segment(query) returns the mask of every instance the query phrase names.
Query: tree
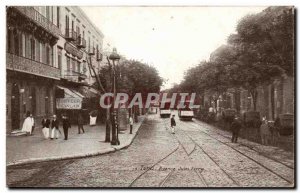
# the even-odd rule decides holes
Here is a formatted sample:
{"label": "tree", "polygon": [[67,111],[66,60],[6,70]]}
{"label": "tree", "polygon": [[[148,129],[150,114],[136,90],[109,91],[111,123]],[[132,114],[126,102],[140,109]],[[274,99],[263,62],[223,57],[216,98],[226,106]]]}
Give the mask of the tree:
{"label": "tree", "polygon": [[254,106],[254,110],[256,110],[257,92],[256,88],[264,83],[270,83],[276,78],[288,75],[294,75],[294,16],[293,7],[270,7],[257,14],[248,15],[241,19],[237,26],[237,34],[231,34],[228,39],[228,43],[218,48],[211,54],[210,61],[202,63],[186,71],[184,78],[180,85],[183,90],[196,91],[208,91],[213,95],[217,96],[215,99],[229,88],[234,88],[236,89],[241,87],[249,91],[252,97]]}
{"label": "tree", "polygon": [[[92,58],[90,57],[91,58],[86,58],[87,63],[89,68],[90,75],[95,77],[96,81],[94,85],[98,89],[100,93],[106,93],[108,89],[109,88],[107,84],[104,84],[105,86],[104,88],[103,84],[102,80],[108,80],[103,76],[100,75],[102,74],[97,73],[95,69],[93,64],[92,63]],[[106,127],[106,133],[105,142],[110,142],[110,137],[111,123],[111,119],[109,109],[107,109],[106,118],[106,123],[105,121]],[[108,73],[110,77],[109,77],[111,80],[111,71],[108,72],[110,73]],[[108,57],[107,58],[108,62],[110,67],[111,67]],[[101,78],[102,77],[104,78]]]}
{"label": "tree", "polygon": [[253,98],[254,110],[256,110],[257,92],[257,87],[264,83],[270,83],[276,78],[286,75],[293,75],[293,67],[294,63],[293,52],[294,48],[293,41],[293,15],[291,7],[271,7],[258,14],[245,16],[238,24],[237,29],[238,34],[234,34],[229,37],[228,43],[232,45],[236,52],[236,59],[229,67],[229,76],[228,77],[232,85],[236,86],[240,86],[248,90]]}
{"label": "tree", "polygon": [[[117,84],[118,82],[117,88],[118,92],[128,93],[130,99],[137,93],[141,93],[143,98],[143,103],[146,100],[148,93],[158,93],[163,83],[163,79],[160,77],[158,72],[156,68],[135,60],[131,60],[123,59],[118,65],[116,70],[117,78]],[[106,88],[110,88],[111,86],[110,70],[111,66],[107,65],[102,67],[99,74],[102,78],[101,81],[102,85]]]}

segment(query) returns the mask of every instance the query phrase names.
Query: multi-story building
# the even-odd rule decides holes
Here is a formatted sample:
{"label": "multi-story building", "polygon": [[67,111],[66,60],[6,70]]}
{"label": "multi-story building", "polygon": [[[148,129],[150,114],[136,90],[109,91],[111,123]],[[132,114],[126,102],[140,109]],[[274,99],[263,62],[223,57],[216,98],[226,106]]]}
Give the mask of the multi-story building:
{"label": "multi-story building", "polygon": [[87,64],[87,60],[91,60],[93,65],[98,69],[102,58],[102,49],[103,35],[100,30],[96,28],[84,13],[79,7],[45,6],[34,7],[30,6],[23,7],[19,6],[11,6],[7,8],[7,51],[6,55],[7,83],[6,101],[7,131],[15,130],[21,128],[26,112],[30,111],[34,116],[38,126],[42,117],[51,115],[57,112],[57,110],[76,109],[83,109],[82,102],[92,94],[96,92],[92,89],[87,86],[92,84],[94,79],[91,75]]}
{"label": "multi-story building", "polygon": [[[94,67],[96,73],[98,73],[102,59],[102,51],[103,39],[104,37],[101,31],[96,27],[93,24],[86,15],[79,7],[72,6],[70,7],[59,7],[59,21],[57,21],[58,25],[61,30],[62,34],[56,45],[57,47],[57,59],[58,64],[61,64],[61,81],[59,87],[61,89],[66,93],[64,97],[56,99],[57,104],[56,105],[58,114],[63,113],[67,113],[69,117],[76,118],[77,111],[83,109],[94,110],[90,108],[96,108],[99,103],[94,91],[84,85],[92,85],[95,81],[93,72],[89,67],[88,63],[91,63]],[[91,103],[91,98],[94,98],[93,103]],[[76,120],[72,119],[75,123]],[[88,115],[86,111],[85,115]]]}

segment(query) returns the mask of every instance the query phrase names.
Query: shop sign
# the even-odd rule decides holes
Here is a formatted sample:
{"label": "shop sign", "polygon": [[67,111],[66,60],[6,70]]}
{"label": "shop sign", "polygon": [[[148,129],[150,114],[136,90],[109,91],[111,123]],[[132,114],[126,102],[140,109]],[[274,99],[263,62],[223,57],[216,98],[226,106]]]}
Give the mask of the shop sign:
{"label": "shop sign", "polygon": [[81,109],[82,107],[82,99],[80,98],[57,98],[56,101],[56,108],[59,109]]}

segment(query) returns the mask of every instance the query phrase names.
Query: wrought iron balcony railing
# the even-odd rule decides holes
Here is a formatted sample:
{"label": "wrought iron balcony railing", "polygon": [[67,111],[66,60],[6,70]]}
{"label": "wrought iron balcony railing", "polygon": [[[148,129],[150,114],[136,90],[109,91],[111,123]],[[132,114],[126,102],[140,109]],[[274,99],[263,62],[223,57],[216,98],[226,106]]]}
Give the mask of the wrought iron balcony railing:
{"label": "wrought iron balcony railing", "polygon": [[95,55],[95,47],[89,47],[88,52],[89,55]]}
{"label": "wrought iron balcony railing", "polygon": [[13,8],[20,12],[20,13],[24,15],[28,18],[35,22],[35,23],[43,28],[49,32],[53,35],[58,38],[61,33],[59,28],[55,25],[48,19],[36,10],[31,6],[13,6]]}
{"label": "wrought iron balcony railing", "polygon": [[76,41],[77,39],[77,34],[74,30],[66,29],[65,38],[68,40],[72,41]]}
{"label": "wrought iron balcony railing", "polygon": [[102,61],[102,55],[99,50],[97,50],[96,59],[98,61]]}
{"label": "wrought iron balcony railing", "polygon": [[64,78],[74,82],[80,82],[82,80],[86,79],[87,77],[88,76],[80,72],[78,72],[71,70],[65,70],[64,74]]}
{"label": "wrought iron balcony railing", "polygon": [[9,53],[6,53],[6,68],[13,71],[17,71],[27,73],[54,79],[60,79],[61,77],[60,73],[60,69],[56,68],[52,66],[26,58]]}
{"label": "wrought iron balcony railing", "polygon": [[77,38],[77,46],[80,48],[86,48],[86,40],[79,35]]}

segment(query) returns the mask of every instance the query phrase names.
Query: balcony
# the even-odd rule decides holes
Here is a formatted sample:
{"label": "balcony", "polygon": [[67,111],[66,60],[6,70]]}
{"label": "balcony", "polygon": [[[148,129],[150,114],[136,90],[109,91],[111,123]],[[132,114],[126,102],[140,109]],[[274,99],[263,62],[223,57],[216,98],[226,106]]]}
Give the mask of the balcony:
{"label": "balcony", "polygon": [[66,29],[65,38],[70,41],[76,41],[77,39],[77,33],[75,31],[68,29]]}
{"label": "balcony", "polygon": [[25,16],[32,21],[45,30],[50,33],[58,39],[60,34],[61,34],[60,29],[44,16],[34,9],[33,7],[29,6],[13,6],[12,8],[16,10],[20,13]]}
{"label": "balcony", "polygon": [[80,48],[86,48],[86,40],[83,38],[81,38],[80,34],[77,39],[77,47]]}
{"label": "balcony", "polygon": [[88,52],[89,55],[95,55],[95,47],[89,47]]}
{"label": "balcony", "polygon": [[99,50],[97,50],[96,59],[98,61],[102,61],[102,55]]}
{"label": "balcony", "polygon": [[60,69],[42,63],[26,58],[15,55],[14,54],[6,53],[6,69],[35,75],[59,80],[61,76],[60,75]]}
{"label": "balcony", "polygon": [[88,76],[82,73],[70,70],[65,70],[64,77],[66,79],[73,82],[81,82],[81,81],[86,79],[87,77]]}

